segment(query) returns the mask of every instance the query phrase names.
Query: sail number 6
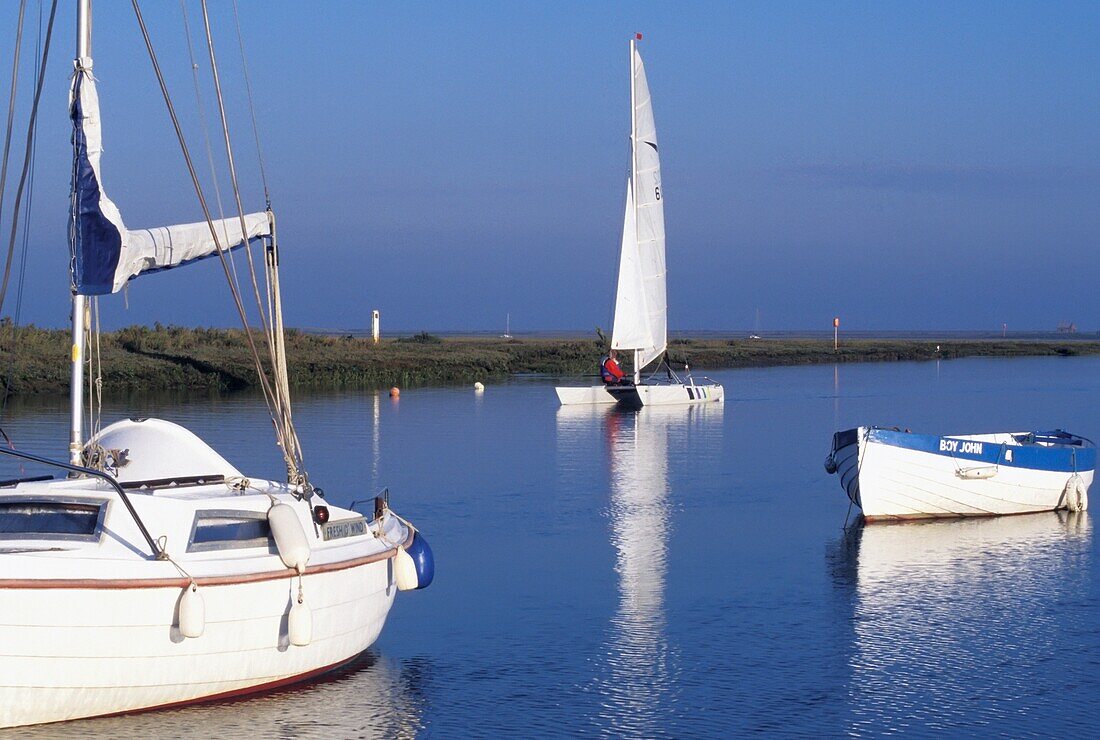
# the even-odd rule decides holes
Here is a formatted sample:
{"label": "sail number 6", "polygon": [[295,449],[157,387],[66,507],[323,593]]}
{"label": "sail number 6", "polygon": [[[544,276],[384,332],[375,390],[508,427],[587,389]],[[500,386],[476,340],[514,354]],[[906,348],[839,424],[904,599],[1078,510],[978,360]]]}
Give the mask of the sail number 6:
{"label": "sail number 6", "polygon": [[659,186],[655,186],[655,197],[658,202],[661,198],[661,195]]}

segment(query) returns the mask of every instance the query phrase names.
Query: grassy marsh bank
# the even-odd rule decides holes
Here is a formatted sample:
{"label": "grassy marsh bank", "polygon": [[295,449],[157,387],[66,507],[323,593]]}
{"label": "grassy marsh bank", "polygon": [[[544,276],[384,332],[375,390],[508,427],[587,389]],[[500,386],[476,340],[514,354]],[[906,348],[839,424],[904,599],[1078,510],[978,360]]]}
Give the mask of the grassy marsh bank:
{"label": "grassy marsh bank", "polygon": [[[528,338],[441,338],[426,334],[384,340],[376,346],[365,338],[310,334],[291,330],[287,335],[291,383],[299,388],[376,388],[439,385],[499,379],[512,374],[593,375],[605,347],[594,339]],[[835,354],[830,340],[804,339],[673,339],[669,350],[675,363],[689,362],[696,369],[834,363],[945,359],[974,356],[1063,356],[1100,354],[1100,340],[945,340],[861,339],[844,342]],[[257,382],[241,330],[135,327],[102,334],[101,349],[105,390],[180,389],[238,390],[253,386]],[[10,326],[0,327],[0,373],[15,394],[49,394],[67,391],[69,342],[68,331],[22,327],[14,337],[17,356],[12,362],[13,335]]]}

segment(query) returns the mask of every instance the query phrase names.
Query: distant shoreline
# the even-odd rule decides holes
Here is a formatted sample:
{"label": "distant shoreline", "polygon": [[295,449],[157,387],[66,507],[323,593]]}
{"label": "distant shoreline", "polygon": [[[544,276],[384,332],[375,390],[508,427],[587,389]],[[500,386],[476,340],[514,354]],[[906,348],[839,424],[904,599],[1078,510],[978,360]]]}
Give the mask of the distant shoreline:
{"label": "distant shoreline", "polygon": [[[594,338],[560,337],[442,337],[425,333],[382,340],[377,346],[367,337],[288,331],[288,356],[291,384],[297,388],[374,390],[379,388],[438,386],[498,380],[514,375],[593,376],[606,346]],[[938,338],[842,338],[839,352],[834,352],[831,338],[673,338],[668,349],[674,365],[689,363],[698,370],[863,362],[915,361],[969,357],[1004,357],[1100,355],[1100,340],[1065,334],[1039,339],[959,339],[946,332]],[[255,387],[257,381],[241,330],[136,326],[101,335],[104,391],[216,390],[231,391]],[[64,394],[68,389],[69,336],[67,331],[23,326],[16,336],[17,357],[12,363],[12,328],[0,326],[0,373],[14,395]]]}

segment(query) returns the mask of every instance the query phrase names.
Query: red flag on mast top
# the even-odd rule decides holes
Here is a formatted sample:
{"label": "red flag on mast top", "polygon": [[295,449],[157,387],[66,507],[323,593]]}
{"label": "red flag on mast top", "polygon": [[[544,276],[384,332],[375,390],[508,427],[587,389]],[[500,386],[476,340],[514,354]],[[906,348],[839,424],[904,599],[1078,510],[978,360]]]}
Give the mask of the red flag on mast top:
{"label": "red flag on mast top", "polygon": [[642,40],[643,36],[642,33],[636,33],[635,36],[636,40]]}

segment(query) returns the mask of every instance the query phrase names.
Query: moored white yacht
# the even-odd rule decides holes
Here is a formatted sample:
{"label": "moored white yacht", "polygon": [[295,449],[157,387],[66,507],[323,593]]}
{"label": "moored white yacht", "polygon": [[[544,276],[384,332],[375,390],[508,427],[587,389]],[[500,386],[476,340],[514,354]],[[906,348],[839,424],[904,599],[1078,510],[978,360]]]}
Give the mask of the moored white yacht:
{"label": "moored white yacht", "polygon": [[[315,676],[354,659],[376,640],[398,590],[423,588],[432,581],[434,567],[430,549],[415,528],[388,508],[388,495],[369,497],[356,490],[346,496],[371,500],[365,512],[329,505],[307,476],[291,416],[278,286],[276,234],[271,210],[215,221],[208,217],[200,223],[130,231],[103,189],[101,125],[96,82],[92,75],[90,0],[76,0],[78,40],[71,94],[74,151],[70,235],[73,292],[72,419],[68,463],[4,448],[3,454],[50,467],[58,476],[25,478],[0,483],[0,726],[9,727],[144,710],[249,693]],[[262,341],[269,351],[268,368],[255,356],[287,471],[287,482],[246,475],[186,429],[158,419],[120,420],[85,438],[83,388],[95,331],[87,318],[99,296],[117,292],[133,277],[211,256],[225,261],[228,249],[248,249],[249,242],[263,242],[267,310]]]}
{"label": "moored white yacht", "polygon": [[[631,97],[631,172],[628,181],[611,348],[632,353],[633,381],[613,385],[581,387],[556,387],[556,392],[561,405],[613,403],[629,406],[694,404],[721,401],[725,392],[722,386],[707,379],[698,383],[689,376],[684,383],[667,363],[667,313],[664,208],[657,140],[652,103],[643,63],[635,45],[639,33],[630,43]],[[667,380],[658,380],[655,375],[645,377],[642,370],[660,360],[664,366]]]}

